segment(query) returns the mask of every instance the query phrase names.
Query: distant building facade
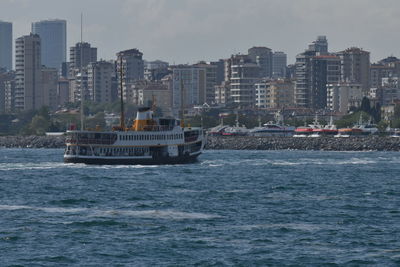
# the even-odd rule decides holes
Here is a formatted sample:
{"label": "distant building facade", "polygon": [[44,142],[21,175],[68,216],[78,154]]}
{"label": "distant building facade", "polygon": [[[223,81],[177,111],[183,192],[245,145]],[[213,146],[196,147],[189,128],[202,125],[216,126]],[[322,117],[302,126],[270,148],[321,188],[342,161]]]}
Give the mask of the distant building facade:
{"label": "distant building facade", "polygon": [[224,106],[229,103],[230,97],[230,88],[229,83],[225,82],[223,82],[219,85],[216,85],[215,88],[215,103],[218,105],[222,105]]}
{"label": "distant building facade", "polygon": [[67,38],[66,21],[57,19],[55,20],[45,20],[37,22],[32,23],[31,32],[40,36],[41,40],[41,61],[44,66],[51,68],[55,68],[60,71],[61,67],[61,64],[66,61]]}
{"label": "distant building facade", "polygon": [[274,109],[279,108],[288,108],[294,106],[294,82],[289,80],[278,79],[280,80],[272,80],[274,81],[267,80],[263,80],[255,84],[256,100],[256,107],[261,109],[274,108]]}
{"label": "distant building facade", "polygon": [[[128,88],[132,87],[135,81],[144,79],[144,65],[143,54],[137,49],[130,49],[117,53],[117,63],[116,61],[117,68],[118,86],[120,86],[122,79],[122,85],[123,97],[125,101],[129,98],[128,93]],[[121,66],[122,68],[122,78],[121,75]],[[117,91],[120,92],[120,90]]]}
{"label": "distant building facade", "polygon": [[295,71],[295,78],[296,82],[295,91],[295,105],[301,108],[324,109],[327,107],[327,84],[334,84],[340,82],[341,76],[341,58],[335,55],[327,53],[328,46],[327,41],[325,36],[319,36],[317,40],[310,44],[308,50],[296,56]]}
{"label": "distant building facade", "polygon": [[370,88],[370,53],[354,46],[343,51],[335,53],[341,60],[341,81],[346,82],[354,83],[358,83],[362,85],[364,93],[367,94]]}
{"label": "distant building facade", "polygon": [[41,40],[39,35],[33,34],[30,35],[19,37],[16,41],[15,73],[16,82],[15,87],[15,111],[28,110],[32,110],[40,108],[43,104],[42,75],[41,70],[42,66],[41,61]]}
{"label": "distant building facade", "polygon": [[370,87],[373,88],[381,88],[382,86],[382,78],[400,77],[400,59],[399,59],[395,57],[391,56],[386,58],[385,58],[374,64],[371,64],[370,71]]}
{"label": "distant building facade", "polygon": [[206,104],[211,105],[215,103],[215,87],[217,84],[216,80],[217,74],[217,66],[213,64],[210,64],[205,62],[201,62],[197,64],[192,65],[195,67],[205,69],[205,87],[206,85],[205,92],[204,101],[200,100],[201,104],[208,103]]}
{"label": "distant building facade", "polygon": [[[4,84],[4,112],[6,113],[10,113],[15,111],[15,76],[10,79],[5,81]],[[13,76],[16,74],[14,73],[13,73]]]}
{"label": "distant building facade", "polygon": [[172,101],[170,88],[165,84],[161,81],[152,81],[142,80],[135,83],[134,99],[138,102],[134,104],[145,106],[151,106],[155,105],[156,108],[161,110],[164,116],[168,116],[172,115],[172,105],[171,101]]}
{"label": "distant building facade", "polygon": [[92,48],[90,43],[85,42],[81,43],[80,42],[75,45],[76,46],[70,47],[70,56],[69,69],[76,70],[87,67],[88,64],[97,61],[97,48],[93,47]]}
{"label": "distant building facade", "polygon": [[328,42],[326,36],[318,36],[317,39],[310,44],[308,50],[313,51],[320,55],[324,55],[328,54]]}
{"label": "distant building facade", "polygon": [[41,73],[42,87],[43,105],[49,107],[49,109],[54,111],[57,109],[58,105],[57,89],[58,85],[58,70],[54,68],[48,68],[44,67],[41,69]]}
{"label": "distant building facade", "polygon": [[85,68],[81,73],[77,73],[73,78],[69,78],[69,102],[70,102],[74,103],[79,102],[83,99],[83,101],[88,101],[90,100],[90,96],[88,88],[88,76],[87,71]]}
{"label": "distant building facade", "polygon": [[9,71],[12,70],[12,23],[8,22],[5,22],[0,20],[0,68],[3,68]]}
{"label": "distant building facade", "polygon": [[206,100],[206,69],[190,65],[179,65],[171,67],[172,73],[172,104],[173,112],[174,116],[178,116],[179,112],[182,107],[186,109],[198,105],[204,104]]}
{"label": "distant building facade", "polygon": [[145,65],[144,70],[144,77],[146,80],[155,81],[160,80],[165,76],[169,74],[170,72],[168,68],[170,63],[159,60],[155,60],[157,61],[153,61],[145,62],[144,65]]}
{"label": "distant building facade", "polygon": [[273,71],[273,54],[271,49],[266,47],[253,47],[249,49],[248,50],[248,55],[252,62],[258,65],[259,67],[259,77],[264,78],[268,78],[272,77]]}
{"label": "distant building facade", "polygon": [[272,63],[273,61],[272,72],[272,77],[275,78],[285,78],[286,76],[287,60],[287,56],[284,52],[280,52],[278,51],[273,53],[273,58]]}
{"label": "distant building facade", "polygon": [[[10,100],[6,99],[10,97],[10,93],[13,93],[15,84],[14,81],[15,76],[13,71],[12,73],[11,71],[9,72],[0,73],[0,113],[3,113],[11,111],[11,105],[10,105],[6,102]],[[9,86],[14,86],[10,89]],[[12,90],[11,92],[9,91]]]}
{"label": "distant building facade", "polygon": [[212,62],[210,62],[210,64],[216,67],[216,72],[215,81],[217,85],[220,85],[224,81],[224,64],[225,64],[223,59],[220,59],[220,60]]}
{"label": "distant building facade", "polygon": [[328,84],[327,87],[327,106],[330,110],[344,115],[348,113],[350,107],[360,107],[361,103],[363,97],[362,86],[361,84],[348,83],[340,82],[342,83]]}
{"label": "distant building facade", "polygon": [[249,56],[245,55],[235,55],[230,58],[229,62],[230,70],[230,95],[232,102],[240,106],[245,107],[253,107],[255,103],[255,93],[254,84],[259,80],[260,74],[260,67],[251,60]]}
{"label": "distant building facade", "polygon": [[394,104],[399,102],[400,100],[400,78],[398,77],[392,77],[388,78],[383,78],[382,81],[382,86],[378,91],[378,97],[379,101],[382,106],[394,105]]}
{"label": "distant building facade", "polygon": [[90,63],[87,68],[88,78],[88,89],[91,101],[98,103],[110,103],[116,100],[118,94],[117,89],[117,85],[115,67],[113,63],[105,61],[99,61]]}
{"label": "distant building facade", "polygon": [[69,95],[70,95],[69,90],[69,80],[65,78],[62,78],[58,80],[57,90],[58,104],[62,106],[69,102],[70,102]]}

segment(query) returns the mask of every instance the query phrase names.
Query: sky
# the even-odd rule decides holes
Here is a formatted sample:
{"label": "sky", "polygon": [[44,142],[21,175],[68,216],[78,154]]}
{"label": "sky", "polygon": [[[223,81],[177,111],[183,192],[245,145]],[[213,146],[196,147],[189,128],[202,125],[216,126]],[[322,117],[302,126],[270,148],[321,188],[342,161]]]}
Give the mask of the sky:
{"label": "sky", "polygon": [[47,19],[67,19],[67,42],[68,48],[80,40],[80,16],[83,12],[83,39],[98,48],[98,59],[114,59],[117,52],[126,49],[137,48],[142,51],[146,60],[160,59],[174,64],[195,63],[201,60],[210,61],[226,58],[235,53],[247,53],[247,49],[253,46],[266,46],[275,51],[282,51],[288,54],[288,64],[294,63],[296,55],[304,51],[311,42],[319,35],[327,35],[330,52],[340,51],[355,45],[371,52],[371,62],[393,55],[400,57],[400,36],[398,32],[400,21],[398,14],[400,7],[400,1],[396,0],[257,0],[0,0],[0,20],[13,22],[14,39],[30,33],[31,22]]}

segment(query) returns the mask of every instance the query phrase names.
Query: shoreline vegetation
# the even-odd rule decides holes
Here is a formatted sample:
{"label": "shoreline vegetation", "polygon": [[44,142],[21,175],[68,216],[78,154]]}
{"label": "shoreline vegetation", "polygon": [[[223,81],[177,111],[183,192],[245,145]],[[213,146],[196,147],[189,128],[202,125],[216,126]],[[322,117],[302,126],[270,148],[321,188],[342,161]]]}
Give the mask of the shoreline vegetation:
{"label": "shoreline vegetation", "polygon": [[[314,138],[308,137],[301,138],[289,137],[261,137],[239,136],[209,136],[207,139],[207,144],[205,149],[210,150],[315,150],[338,151],[400,151],[400,138],[373,136],[353,137],[345,138],[323,137]],[[32,136],[0,136],[0,148],[65,148],[65,136]]]}

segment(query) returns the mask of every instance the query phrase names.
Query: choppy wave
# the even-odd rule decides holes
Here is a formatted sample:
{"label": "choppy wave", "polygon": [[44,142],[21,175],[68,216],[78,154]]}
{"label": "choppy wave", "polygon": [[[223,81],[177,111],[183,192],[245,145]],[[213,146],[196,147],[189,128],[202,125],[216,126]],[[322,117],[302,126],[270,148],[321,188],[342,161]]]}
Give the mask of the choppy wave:
{"label": "choppy wave", "polygon": [[[208,265],[279,266],[283,265],[310,266],[370,263],[379,266],[399,266],[400,242],[399,207],[400,181],[397,177],[400,172],[400,154],[392,152],[248,151],[206,151],[196,164],[167,166],[102,166],[62,163],[59,150],[3,150],[0,161],[0,247],[2,265],[73,265],[86,266],[94,265],[149,266],[168,265],[175,266]],[[68,264],[68,259],[77,260]],[[57,258],[60,254],[68,258]]]}
{"label": "choppy wave", "polygon": [[[311,165],[364,165],[377,164],[388,159],[374,159],[358,158],[355,157],[347,159],[334,159],[320,158],[316,159],[314,158],[305,158],[283,159],[262,159],[258,158],[254,159],[241,159],[231,160],[227,159],[225,160],[205,161],[201,163],[203,166],[212,167],[220,167],[233,165],[235,166],[239,165],[262,166],[268,165],[283,166],[288,166]],[[393,163],[400,162],[400,160],[393,161],[393,159],[390,161]]]}
{"label": "choppy wave", "polygon": [[327,226],[318,225],[316,224],[296,223],[280,223],[276,224],[268,224],[248,225],[244,225],[237,227],[244,230],[248,230],[248,231],[256,229],[269,229],[267,228],[274,229],[287,229],[294,230],[309,231],[313,232],[327,227]]}

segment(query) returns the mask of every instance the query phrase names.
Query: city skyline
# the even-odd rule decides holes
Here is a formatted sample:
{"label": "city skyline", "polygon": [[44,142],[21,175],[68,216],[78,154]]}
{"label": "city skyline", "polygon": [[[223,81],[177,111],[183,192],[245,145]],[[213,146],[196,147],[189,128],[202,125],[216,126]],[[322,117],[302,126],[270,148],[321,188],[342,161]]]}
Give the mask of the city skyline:
{"label": "city skyline", "polygon": [[236,0],[212,2],[211,0],[197,1],[134,0],[102,1],[89,0],[80,2],[73,0],[67,2],[44,0],[39,1],[25,0],[9,0],[0,2],[0,10],[8,10],[1,19],[13,23],[13,39],[30,33],[31,22],[48,19],[66,19],[68,26],[68,48],[80,41],[80,12],[84,14],[84,26],[83,39],[99,49],[99,58],[114,59],[117,52],[135,47],[142,51],[146,60],[160,59],[172,63],[194,63],[200,60],[216,60],[220,58],[228,58],[231,54],[244,53],[252,46],[266,46],[275,51],[282,51],[288,54],[288,64],[294,63],[296,55],[303,52],[308,43],[319,35],[327,35],[330,52],[337,52],[353,46],[360,47],[371,52],[371,61],[374,62],[391,55],[399,57],[400,53],[394,33],[400,20],[396,15],[396,7],[400,7],[400,3],[390,0],[380,3],[370,0],[355,0],[347,1],[341,0],[330,3],[314,0],[282,1]]}

